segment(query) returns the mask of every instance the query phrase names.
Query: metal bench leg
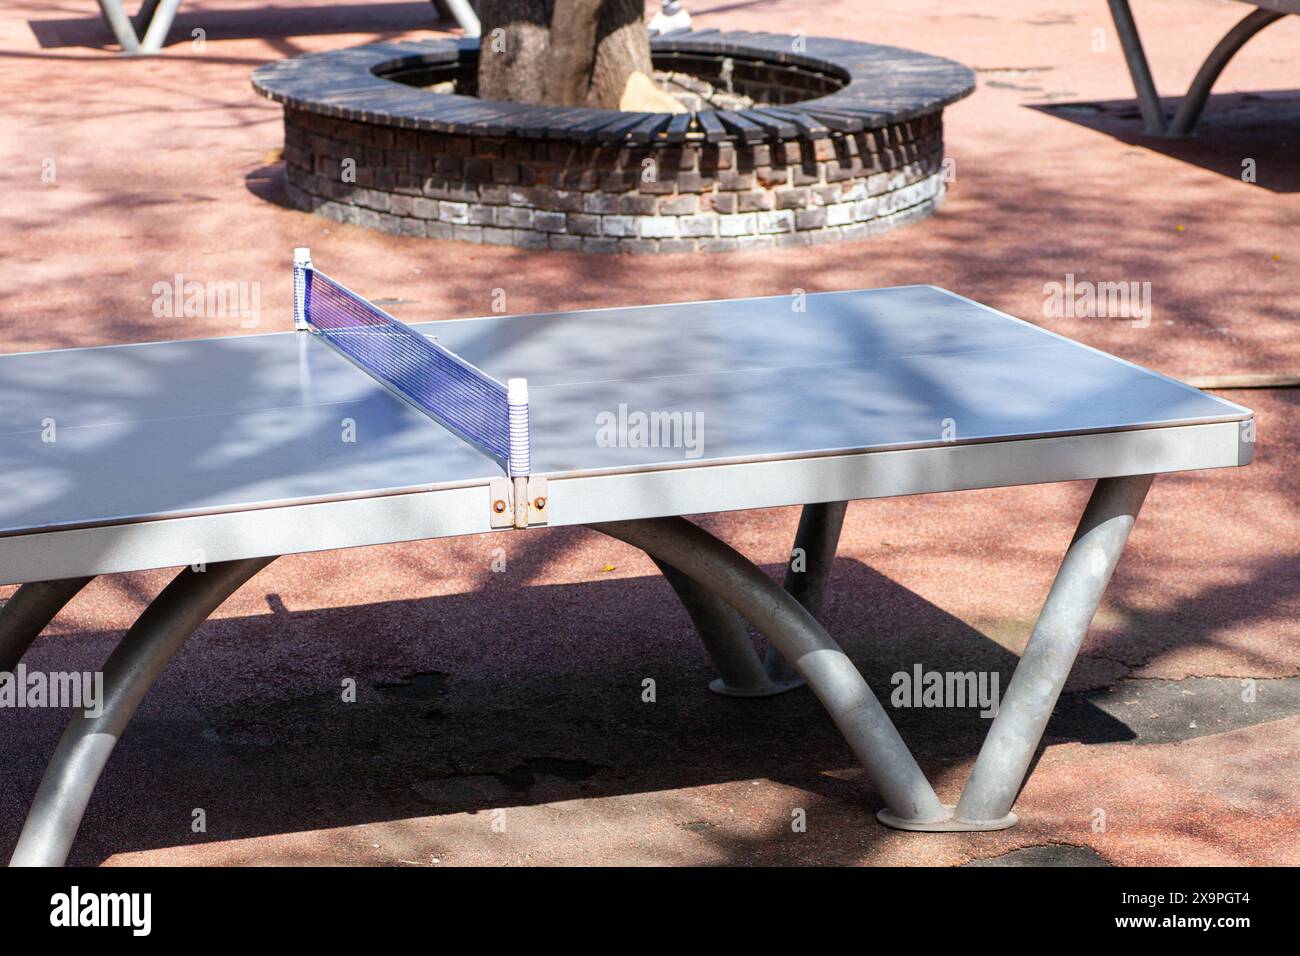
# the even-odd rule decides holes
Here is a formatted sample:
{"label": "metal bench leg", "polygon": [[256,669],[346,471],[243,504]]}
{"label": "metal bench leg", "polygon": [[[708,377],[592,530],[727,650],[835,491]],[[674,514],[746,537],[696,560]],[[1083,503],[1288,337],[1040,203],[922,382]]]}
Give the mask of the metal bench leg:
{"label": "metal bench leg", "polygon": [[0,610],[0,672],[12,672],[28,648],[61,609],[94,578],[81,577],[45,582],[35,582],[22,585]]}
{"label": "metal bench leg", "polygon": [[[1098,480],[1035,627],[1009,685],[955,811],[955,823],[989,826],[1014,824],[1015,816],[1010,812],[1046,726],[1152,482],[1151,474]],[[907,822],[880,816],[883,823],[908,829]]]}
{"label": "metal bench leg", "polygon": [[1189,136],[1199,117],[1214,83],[1231,58],[1248,40],[1265,27],[1282,18],[1285,14],[1258,8],[1246,16],[1223,37],[1203,63],[1182,101],[1166,134],[1172,137]]}
{"label": "metal bench leg", "polygon": [[946,819],[950,812],[942,805],[889,718],[851,661],[805,608],[750,561],[702,529],[679,517],[593,524],[592,528],[639,548],[684,573],[722,599],[754,625],[805,678],[868,773],[895,817],[920,823]]}
{"label": "metal bench leg", "polygon": [[92,793],[114,746],[145,695],[170,660],[198,626],[232,594],[275,558],[267,557],[210,564],[202,573],[185,568],[154,600],[127,633],[104,666],[104,698],[101,715],[90,719],[82,713],[75,714],[64,732],[39,787],[10,863],[14,866],[59,866],[66,860]]}

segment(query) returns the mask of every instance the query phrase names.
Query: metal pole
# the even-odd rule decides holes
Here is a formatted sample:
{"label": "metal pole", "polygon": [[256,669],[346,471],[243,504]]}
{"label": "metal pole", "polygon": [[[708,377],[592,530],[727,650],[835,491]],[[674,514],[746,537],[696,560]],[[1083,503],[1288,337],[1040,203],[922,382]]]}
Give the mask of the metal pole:
{"label": "metal pole", "polygon": [[1008,817],[1046,726],[1152,482],[1152,474],[1098,480],[1030,638],[1006,692],[954,813],[958,822],[987,823]]}
{"label": "metal pole", "polygon": [[152,16],[144,35],[140,41],[140,48],[138,52],[149,54],[160,52],[165,42],[181,0],[161,0]]}
{"label": "metal pole", "polygon": [[127,633],[104,666],[104,699],[99,717],[76,713],[64,732],[39,787],[10,863],[14,866],[59,866],[66,860],[92,792],[117,741],[145,695],[170,660],[197,627],[235,591],[275,558],[263,557],[211,564],[202,573],[186,568],[153,601]]}
{"label": "metal pole", "polygon": [[[795,571],[793,559],[788,566],[783,587],[815,618],[820,619],[826,588],[835,557],[848,502],[827,502],[804,505],[793,545],[794,551],[801,552],[805,565],[802,571]],[[799,681],[798,673],[773,645],[769,644],[766,651],[763,668],[773,682],[788,683]]]}
{"label": "metal pole", "polygon": [[1188,136],[1195,125],[1214,83],[1232,57],[1246,42],[1262,29],[1283,17],[1283,13],[1260,9],[1256,9],[1246,16],[1222,38],[1201,66],[1166,133],[1171,137]]}
{"label": "metal pole", "polygon": [[762,696],[772,692],[767,675],[742,620],[730,606],[674,567],[652,556],[666,580],[679,597],[720,677],[710,684],[710,688],[725,696]]}
{"label": "metal pole", "polygon": [[146,31],[154,16],[158,7],[159,0],[143,0],[140,8],[135,16],[132,20],[137,35],[140,35]]}
{"label": "metal pole", "polygon": [[481,33],[481,23],[471,3],[467,0],[443,0],[452,16],[462,28],[465,37],[479,37]]}
{"label": "metal pole", "polygon": [[592,524],[592,528],[639,548],[689,575],[748,619],[797,669],[823,704],[895,816],[917,822],[945,819],[948,815],[889,718],[851,661],[803,606],[747,559],[702,529],[679,517]]}
{"label": "metal pole", "polygon": [[89,576],[52,581],[27,583],[21,586],[0,610],[0,671],[12,672],[28,648],[55,616],[93,577]]}
{"label": "metal pole", "polygon": [[1166,136],[1167,131],[1163,108],[1153,80],[1132,13],[1127,0],[1109,0],[1112,15],[1134,85],[1146,131],[1153,136]]}
{"label": "metal pole", "polygon": [[134,28],[122,5],[121,0],[98,0],[103,15],[118,41],[123,53],[135,53],[139,52],[140,47],[138,38]]}

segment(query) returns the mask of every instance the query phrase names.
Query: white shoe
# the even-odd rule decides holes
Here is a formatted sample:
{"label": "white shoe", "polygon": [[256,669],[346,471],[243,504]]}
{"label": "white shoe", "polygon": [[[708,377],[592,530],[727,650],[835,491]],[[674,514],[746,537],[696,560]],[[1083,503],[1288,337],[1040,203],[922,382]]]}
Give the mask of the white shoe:
{"label": "white shoe", "polygon": [[648,31],[651,36],[680,32],[685,32],[691,30],[691,18],[687,10],[679,7],[674,13],[666,14],[662,9],[653,17],[648,26]]}

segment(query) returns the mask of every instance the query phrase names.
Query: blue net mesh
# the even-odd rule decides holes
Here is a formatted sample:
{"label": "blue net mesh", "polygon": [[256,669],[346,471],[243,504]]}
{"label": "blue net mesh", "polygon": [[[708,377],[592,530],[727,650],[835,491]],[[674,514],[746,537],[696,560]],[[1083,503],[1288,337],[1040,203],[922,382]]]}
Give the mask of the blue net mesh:
{"label": "blue net mesh", "polygon": [[519,435],[518,409],[508,405],[506,387],[448,350],[416,332],[320,272],[308,271],[304,298],[307,321],[323,338],[377,379],[461,437],[490,455],[513,475],[527,473],[527,409],[524,405],[523,444],[511,458],[511,416],[516,415],[515,432]]}

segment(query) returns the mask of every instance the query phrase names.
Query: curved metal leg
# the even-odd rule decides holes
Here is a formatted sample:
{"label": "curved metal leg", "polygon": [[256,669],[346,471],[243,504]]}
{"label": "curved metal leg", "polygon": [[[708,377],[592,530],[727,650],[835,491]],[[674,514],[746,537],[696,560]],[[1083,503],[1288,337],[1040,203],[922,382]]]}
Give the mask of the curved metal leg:
{"label": "curved metal leg", "polygon": [[162,0],[157,6],[140,41],[140,53],[159,53],[166,41],[170,29],[179,6],[180,0]]}
{"label": "curved metal leg", "polygon": [[[724,601],[672,566],[651,556],[685,607],[720,676],[708,685],[710,690],[722,696],[747,698],[775,696],[803,686],[806,682],[771,643],[760,663],[742,618]],[[786,573],[785,588],[816,618],[820,613],[827,582],[836,551],[847,502],[830,502],[804,506],[793,548],[804,553],[803,567],[796,571],[792,562]]]}
{"label": "curved metal leg", "polygon": [[159,4],[159,0],[143,0],[140,8],[135,16],[131,19],[137,35],[142,35],[148,27],[153,19]]}
{"label": "curved metal leg", "polygon": [[1247,41],[1265,27],[1282,18],[1285,14],[1258,8],[1246,16],[1223,37],[1203,63],[1182,101],[1168,130],[1168,136],[1181,137],[1190,135],[1203,109],[1211,88],[1231,58]]}
{"label": "curved metal leg", "polygon": [[1260,9],[1254,10],[1229,31],[1210,53],[1197,73],[1172,122],[1167,123],[1128,0],[1109,0],[1111,11],[1134,85],[1147,134],[1164,138],[1175,138],[1189,136],[1203,108],[1212,86],[1232,56],[1255,34],[1286,14]]}
{"label": "curved metal leg", "polygon": [[98,0],[104,17],[114,34],[124,53],[139,53],[140,46],[135,27],[123,8],[121,0]]}
{"label": "curved metal leg", "polygon": [[0,671],[12,672],[28,648],[61,609],[94,578],[81,577],[45,582],[34,582],[22,585],[0,610]]}
{"label": "curved metal leg", "polygon": [[679,597],[720,676],[709,685],[710,689],[725,696],[764,696],[781,691],[773,690],[742,619],[730,606],[671,565],[651,556],[667,581]]}
{"label": "curved metal leg", "polygon": [[[796,572],[793,561],[787,568],[784,587],[814,618],[820,618],[827,584],[836,553],[848,502],[829,502],[804,505],[794,543],[794,550],[802,552],[804,568]],[[768,644],[763,667],[771,681],[778,683],[802,682],[797,672],[774,645]]]}
{"label": "curved metal leg", "polygon": [[891,812],[897,817],[918,822],[943,820],[949,816],[884,710],[850,660],[806,609],[747,559],[700,528],[679,517],[593,524],[593,529],[625,541],[689,575],[751,621],[808,682],[881,793]]}
{"label": "curved metal leg", "polygon": [[1009,685],[955,811],[956,820],[971,823],[1015,822],[1011,809],[1043,733],[1152,482],[1151,475],[1098,480],[1029,641]]}
{"label": "curved metal leg", "polygon": [[135,622],[104,666],[105,698],[100,716],[90,719],[82,713],[75,714],[59,743],[39,787],[11,861],[10,866],[58,866],[64,864],[94,788],[115,745],[144,696],[170,660],[198,626],[235,591],[275,558],[266,557],[210,564],[203,573],[184,568]]}

